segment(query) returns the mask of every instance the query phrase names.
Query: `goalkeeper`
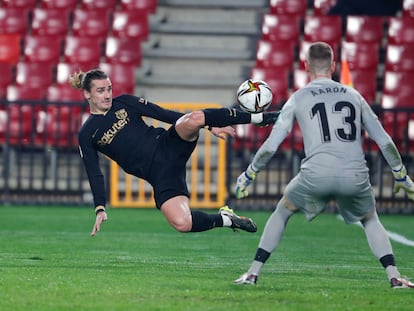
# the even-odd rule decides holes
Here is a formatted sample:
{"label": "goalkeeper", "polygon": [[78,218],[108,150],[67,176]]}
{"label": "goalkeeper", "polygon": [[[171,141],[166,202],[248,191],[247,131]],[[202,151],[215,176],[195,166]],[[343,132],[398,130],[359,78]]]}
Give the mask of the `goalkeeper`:
{"label": "goalkeeper", "polygon": [[333,81],[332,77],[335,67],[332,48],[326,43],[318,42],[312,44],[307,52],[305,64],[310,78],[310,83],[292,95],[282,109],[270,135],[257,152],[250,164],[237,180],[236,197],[242,198],[248,195],[247,188],[259,172],[264,168],[292,127],[296,118],[303,135],[305,154],[299,173],[286,187],[284,194],[265,226],[254,260],[247,272],[234,282],[238,284],[255,284],[263,266],[271,254],[278,246],[290,217],[297,211],[303,212],[309,222],[322,212],[329,201],[335,200],[339,210],[346,223],[360,222],[364,229],[371,251],[384,268],[392,288],[414,288],[414,284],[402,277],[397,269],[392,247],[388,236],[377,215],[373,190],[370,183],[368,170],[363,152],[361,132],[364,128],[371,138],[375,141],[392,170],[395,179],[394,191],[404,190],[409,199],[414,200],[414,185],[407,173],[398,150],[390,137],[385,131],[371,107],[355,89]]}

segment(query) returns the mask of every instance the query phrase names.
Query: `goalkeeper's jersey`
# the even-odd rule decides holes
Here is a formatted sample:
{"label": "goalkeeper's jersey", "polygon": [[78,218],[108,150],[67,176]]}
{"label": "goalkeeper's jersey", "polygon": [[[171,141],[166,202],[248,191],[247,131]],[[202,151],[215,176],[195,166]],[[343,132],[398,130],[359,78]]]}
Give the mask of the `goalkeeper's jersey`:
{"label": "goalkeeper's jersey", "polygon": [[370,106],[356,90],[327,78],[318,78],[293,94],[282,108],[279,118],[275,124],[269,137],[255,155],[252,164],[253,168],[257,170],[262,169],[292,128],[295,120],[298,122],[303,138],[305,157],[302,161],[301,168],[302,172],[313,174],[321,174],[325,176],[337,176],[369,171],[366,164],[362,146],[362,130],[365,129],[371,138],[376,142],[383,152],[386,159],[392,168],[401,164],[401,158],[390,137],[384,130]]}

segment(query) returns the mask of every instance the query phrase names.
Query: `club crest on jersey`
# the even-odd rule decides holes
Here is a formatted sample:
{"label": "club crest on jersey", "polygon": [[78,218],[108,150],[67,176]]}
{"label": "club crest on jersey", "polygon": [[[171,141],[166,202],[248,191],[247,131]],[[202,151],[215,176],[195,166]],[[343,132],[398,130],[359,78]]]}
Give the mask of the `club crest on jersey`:
{"label": "club crest on jersey", "polygon": [[129,116],[128,115],[125,109],[121,109],[115,112],[115,117],[116,115],[117,119],[125,119]]}
{"label": "club crest on jersey", "polygon": [[110,144],[118,133],[128,124],[128,114],[126,110],[125,109],[122,109],[115,111],[115,115],[118,120],[112,124],[112,127],[106,131],[98,142],[98,145],[102,146]]}

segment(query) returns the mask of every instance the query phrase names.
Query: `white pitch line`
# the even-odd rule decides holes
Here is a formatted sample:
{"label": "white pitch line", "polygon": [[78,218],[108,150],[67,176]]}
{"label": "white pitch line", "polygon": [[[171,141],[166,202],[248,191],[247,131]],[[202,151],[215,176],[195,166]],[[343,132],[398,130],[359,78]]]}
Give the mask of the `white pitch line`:
{"label": "white pitch line", "polygon": [[[390,239],[401,244],[414,247],[414,241],[407,238],[397,233],[386,230],[387,233]],[[354,224],[357,225],[362,228],[363,228],[362,224],[359,222]],[[337,218],[343,221],[343,219],[341,215],[338,215]]]}

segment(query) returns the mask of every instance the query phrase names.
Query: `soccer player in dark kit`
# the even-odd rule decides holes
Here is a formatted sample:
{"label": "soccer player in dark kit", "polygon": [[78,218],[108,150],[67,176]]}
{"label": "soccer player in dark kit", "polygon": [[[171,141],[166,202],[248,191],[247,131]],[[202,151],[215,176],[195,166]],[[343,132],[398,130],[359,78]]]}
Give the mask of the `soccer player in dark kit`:
{"label": "soccer player in dark kit", "polygon": [[[191,211],[189,205],[189,194],[186,182],[186,164],[196,145],[200,130],[206,128],[215,136],[224,139],[226,135],[234,136],[234,129],[229,125],[253,123],[260,125],[274,124],[279,113],[275,112],[252,114],[231,108],[206,109],[185,114],[163,108],[142,98],[130,95],[123,95],[112,99],[112,84],[107,74],[99,69],[93,69],[85,73],[81,71],[73,74],[69,80],[73,88],[81,89],[90,106],[90,115],[79,131],[79,147],[91,188],[94,200],[96,219],[91,233],[92,237],[99,231],[102,223],[108,219],[105,209],[106,197],[104,178],[99,165],[98,151],[113,160],[128,173],[148,181],[153,187],[156,206],[162,213],[172,227],[180,232],[201,232],[217,227],[228,227],[249,232],[257,232],[256,224],[249,218],[239,216],[226,206],[220,209],[218,214],[210,214],[200,211]],[[155,128],[146,124],[142,118],[146,116],[172,125],[169,129]]]}

